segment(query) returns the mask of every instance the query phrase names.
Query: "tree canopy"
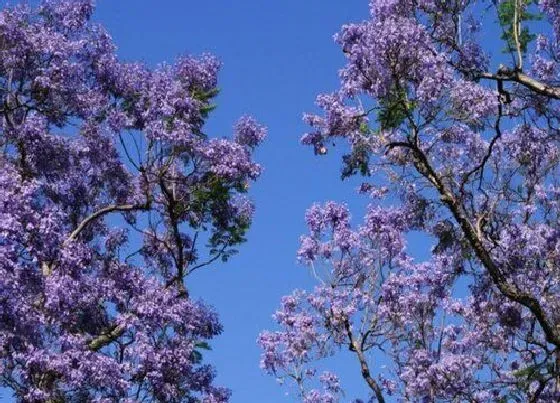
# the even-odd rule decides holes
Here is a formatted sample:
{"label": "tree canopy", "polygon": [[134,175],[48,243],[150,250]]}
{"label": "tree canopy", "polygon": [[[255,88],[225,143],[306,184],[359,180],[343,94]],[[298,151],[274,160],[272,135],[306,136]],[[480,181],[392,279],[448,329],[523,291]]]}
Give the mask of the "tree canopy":
{"label": "tree canopy", "polygon": [[220,259],[227,260],[243,240],[253,213],[253,205],[246,195],[249,182],[258,178],[261,168],[251,157],[267,131],[251,117],[242,117],[235,126],[232,139],[208,137],[203,126],[214,106],[220,62],[211,55],[181,57],[174,63],[151,69],[140,63],[119,62],[112,39],[102,26],[91,21],[93,1],[47,0],[34,7],[24,4],[5,7],[0,14],[0,384],[11,389],[19,402],[119,401],[220,402],[228,401],[230,390],[214,385],[215,369],[202,360],[209,340],[223,331],[215,311],[201,301],[190,299],[186,279],[189,274]]}
{"label": "tree canopy", "polygon": [[[314,290],[297,290],[285,297],[274,316],[279,328],[261,333],[262,369],[281,380],[292,380],[297,394],[304,402],[335,402],[348,399],[335,372],[319,372],[321,359],[348,353],[356,362],[356,372],[369,388],[371,401],[468,402],[548,402],[560,400],[560,229],[559,225],[560,3],[556,0],[451,1],[429,0],[372,0],[370,20],[343,26],[335,39],[348,61],[340,71],[340,89],[316,98],[322,114],[307,114],[305,119],[312,129],[301,140],[323,156],[332,143],[346,142],[347,153],[343,159],[342,176],[365,175],[360,192],[372,198],[364,219],[356,225],[344,204],[329,202],[313,205],[305,215],[310,232],[302,237],[298,256],[319,282]],[[429,259],[422,261],[410,252],[410,235],[419,233],[428,246]]]}

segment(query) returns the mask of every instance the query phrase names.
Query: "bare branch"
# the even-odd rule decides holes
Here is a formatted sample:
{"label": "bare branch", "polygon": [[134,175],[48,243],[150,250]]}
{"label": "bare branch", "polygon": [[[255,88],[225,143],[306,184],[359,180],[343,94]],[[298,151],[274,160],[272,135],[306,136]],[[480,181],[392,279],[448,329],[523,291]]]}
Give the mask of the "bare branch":
{"label": "bare branch", "polygon": [[381,388],[375,379],[371,375],[368,364],[363,352],[360,341],[354,339],[349,321],[346,319],[344,323],[349,340],[349,347],[351,351],[355,352],[357,357],[360,364],[361,372],[363,378],[374,393],[379,403],[385,403]]}
{"label": "bare branch", "polygon": [[560,87],[554,87],[530,77],[518,70],[512,70],[501,66],[497,74],[495,74],[484,72],[479,74],[476,78],[516,82],[541,95],[556,99],[560,99]]}
{"label": "bare branch", "polygon": [[79,235],[90,223],[103,216],[109,213],[116,212],[124,212],[146,210],[150,208],[150,203],[145,203],[143,204],[134,204],[114,205],[110,205],[99,210],[93,213],[82,221],[77,227],[69,236],[65,242],[66,243],[76,240]]}
{"label": "bare branch", "polygon": [[522,65],[523,61],[522,54],[521,45],[519,36],[521,31],[520,10],[521,5],[519,4],[519,0],[515,0],[514,14],[513,29],[513,34],[516,46],[517,56],[518,57],[517,68],[520,72],[522,69]]}
{"label": "bare branch", "polygon": [[[481,162],[464,175],[460,186],[461,192],[463,194],[464,187],[469,179],[471,175],[475,173],[480,170],[480,181],[481,185],[484,175],[484,168],[486,164],[492,155],[493,150],[496,143],[502,136],[502,133],[500,125],[503,114],[502,102],[500,98],[498,106],[498,116],[495,123],[494,128],[496,133],[490,142],[488,148],[487,152],[482,159]],[[498,81],[498,89],[500,90],[501,86],[500,85],[501,81]]]}
{"label": "bare branch", "polygon": [[90,350],[97,351],[116,340],[123,334],[125,330],[126,330],[124,326],[119,325],[115,326],[108,332],[98,336],[96,338],[89,342],[88,346]]}
{"label": "bare branch", "polygon": [[225,243],[216,254],[215,256],[214,256],[208,260],[193,267],[189,270],[187,274],[190,274],[197,269],[207,266],[211,264],[221,257],[227,248],[229,244]]}

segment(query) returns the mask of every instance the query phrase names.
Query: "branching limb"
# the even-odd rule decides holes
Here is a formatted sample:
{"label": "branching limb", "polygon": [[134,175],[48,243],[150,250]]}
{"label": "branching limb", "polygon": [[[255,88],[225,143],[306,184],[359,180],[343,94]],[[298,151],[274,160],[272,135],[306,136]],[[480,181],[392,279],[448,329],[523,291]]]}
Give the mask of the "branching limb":
{"label": "branching limb", "polygon": [[90,350],[97,351],[116,340],[126,331],[125,326],[117,325],[107,332],[96,337],[96,338],[89,342],[88,346]]}
{"label": "branching limb", "polygon": [[[121,212],[149,210],[150,206],[149,202],[142,204],[134,204],[112,205],[107,206],[93,213],[82,221],[68,237],[63,244],[64,246],[77,239],[81,232],[91,223],[107,214],[114,212]],[[49,276],[52,272],[52,263],[42,262],[41,267],[43,276]]]}
{"label": "branching limb", "polygon": [[535,317],[542,328],[547,341],[557,347],[560,347],[560,337],[554,325],[550,323],[543,308],[535,297],[519,290],[509,282],[484,246],[481,238],[467,216],[461,204],[453,194],[448,190],[446,186],[430,164],[425,154],[417,147],[413,144],[409,143],[392,143],[387,147],[391,148],[402,146],[412,150],[415,158],[414,164],[418,172],[433,184],[440,195],[442,201],[449,209],[460,226],[464,234],[479,260],[488,271],[491,277],[493,282],[501,293],[510,300],[518,303],[528,308]]}
{"label": "branching limb", "polygon": [[97,211],[93,213],[82,221],[77,227],[69,236],[65,242],[66,243],[76,240],[82,231],[91,223],[101,217],[109,213],[116,212],[144,211],[150,209],[150,203],[144,203],[142,204],[136,204],[110,205]]}
{"label": "branching limb", "polygon": [[[500,99],[500,103],[498,105],[498,116],[495,123],[494,128],[496,133],[490,142],[488,148],[487,152],[482,159],[481,162],[464,175],[460,187],[462,194],[464,190],[464,187],[468,181],[471,175],[475,173],[480,170],[480,184],[479,188],[481,188],[482,181],[484,176],[484,169],[486,164],[492,155],[493,150],[496,143],[502,137],[501,124],[500,126],[503,113],[502,101]],[[500,88],[502,81],[498,81],[498,88]]]}
{"label": "branching limb", "polygon": [[367,361],[363,352],[361,343],[354,338],[350,324],[348,320],[345,320],[345,326],[346,330],[349,340],[349,347],[351,351],[355,352],[357,357],[360,364],[361,372],[363,378],[366,382],[375,395],[379,403],[385,403],[385,401],[381,388],[375,379],[371,375]]}
{"label": "branching limb", "polygon": [[520,71],[509,69],[505,67],[501,67],[498,72],[495,74],[485,72],[478,75],[476,78],[483,79],[487,79],[499,81],[499,80],[506,81],[516,82],[537,93],[544,96],[555,99],[560,99],[560,87],[551,86],[528,76]]}
{"label": "branching limb", "polygon": [[224,243],[218,252],[211,258],[204,262],[194,266],[188,270],[188,274],[190,274],[194,271],[200,268],[207,266],[211,264],[220,258],[221,258],[226,249],[227,249],[228,245],[227,243]]}
{"label": "branching limb", "polygon": [[518,61],[517,62],[517,68],[520,72],[522,69],[522,64],[523,62],[521,44],[520,40],[521,26],[520,15],[521,9],[520,11],[521,6],[519,0],[515,0],[514,14],[513,29],[513,34],[516,47]]}

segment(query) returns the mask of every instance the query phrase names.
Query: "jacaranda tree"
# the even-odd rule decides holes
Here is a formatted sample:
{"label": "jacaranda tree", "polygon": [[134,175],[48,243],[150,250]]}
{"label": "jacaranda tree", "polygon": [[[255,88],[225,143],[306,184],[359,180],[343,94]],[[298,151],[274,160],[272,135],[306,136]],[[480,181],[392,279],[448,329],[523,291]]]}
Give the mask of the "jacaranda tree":
{"label": "jacaranda tree", "polygon": [[332,202],[314,205],[305,215],[310,233],[302,237],[298,256],[319,281],[313,291],[297,291],[285,297],[274,317],[280,329],[261,333],[262,369],[283,380],[292,379],[303,402],[334,402],[349,399],[335,373],[318,371],[320,359],[346,353],[356,360],[356,375],[362,377],[373,401],[466,402],[560,402],[560,2],[556,0],[372,0],[370,20],[344,26],[336,38],[348,62],[340,72],[341,89],[318,97],[317,104],[325,113],[304,117],[312,129],[301,141],[323,155],[340,138],[346,140],[348,152],[343,159],[342,176],[370,175],[360,190],[373,198],[362,224],[352,224],[347,206]]}
{"label": "jacaranda tree", "polygon": [[222,330],[215,311],[189,296],[186,277],[217,260],[226,260],[243,240],[254,210],[245,195],[249,182],[259,177],[260,167],[250,159],[253,150],[265,136],[265,129],[249,117],[239,119],[232,139],[208,138],[203,128],[217,90],[218,61],[212,56],[182,58],[153,70],[141,64],[118,62],[112,40],[103,27],[92,22],[92,0],[42,1],[39,6],[15,5],[0,11],[0,385],[12,390],[18,402],[125,402],[148,401],[173,402],[227,402],[230,391],[213,385],[214,369],[202,360],[209,341]]}

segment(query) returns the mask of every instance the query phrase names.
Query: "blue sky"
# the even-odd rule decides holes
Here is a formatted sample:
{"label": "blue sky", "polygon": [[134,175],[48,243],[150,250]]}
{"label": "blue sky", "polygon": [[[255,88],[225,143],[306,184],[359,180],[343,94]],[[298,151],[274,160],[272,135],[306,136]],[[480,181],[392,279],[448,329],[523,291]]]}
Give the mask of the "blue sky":
{"label": "blue sky", "polygon": [[[213,351],[206,357],[218,368],[218,383],[233,389],[232,403],[281,402],[294,401],[273,379],[260,371],[256,337],[261,330],[272,326],[271,314],[276,310],[281,297],[297,287],[308,288],[314,285],[305,268],[297,264],[295,256],[300,235],[305,232],[304,211],[315,201],[333,200],[346,201],[354,208],[356,220],[362,215],[359,206],[365,201],[353,196],[357,182],[340,182],[340,159],[332,154],[325,158],[314,157],[312,149],[299,145],[299,139],[306,129],[301,120],[302,112],[313,110],[317,93],[337,89],[337,70],[344,64],[343,56],[331,37],[344,23],[364,20],[368,15],[368,2],[364,0],[293,0],[273,1],[251,0],[193,1],[189,0],[141,1],[123,0],[119,1],[99,0],[95,18],[107,26],[117,44],[119,56],[125,60],[141,60],[150,65],[172,60],[180,54],[210,52],[223,60],[218,106],[205,130],[212,136],[228,136],[237,117],[250,113],[269,127],[269,137],[256,156],[266,170],[258,183],[251,188],[251,195],[257,204],[256,216],[246,244],[240,248],[240,253],[226,264],[195,273],[189,281],[192,292],[217,308],[225,329],[224,334],[213,343]],[[336,366],[351,392],[347,397],[368,396],[363,388],[357,363],[337,360]]]}

